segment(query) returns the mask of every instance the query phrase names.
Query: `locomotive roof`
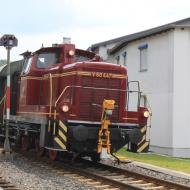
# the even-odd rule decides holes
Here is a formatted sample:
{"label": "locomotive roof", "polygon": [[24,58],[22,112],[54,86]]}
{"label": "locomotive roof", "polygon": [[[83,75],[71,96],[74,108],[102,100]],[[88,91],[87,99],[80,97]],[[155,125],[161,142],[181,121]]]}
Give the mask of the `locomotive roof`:
{"label": "locomotive roof", "polygon": [[[55,46],[51,47],[43,47],[39,49],[32,53],[37,53],[42,52],[47,50],[48,51],[54,50],[57,49],[57,50],[61,48],[63,46]],[[90,57],[94,57],[96,54],[93,52],[85,50],[75,48],[77,49],[75,49],[76,51],[77,52],[81,54],[86,55]],[[29,52],[25,52],[23,54],[27,53]]]}
{"label": "locomotive roof", "polygon": [[0,72],[1,74],[1,70],[2,72],[3,70],[6,66],[6,64],[4,64],[0,66]]}
{"label": "locomotive roof", "polygon": [[[11,74],[13,74],[15,72],[21,71],[22,67],[22,60],[18,60],[20,61],[11,62],[10,64]],[[7,64],[3,64],[5,65],[1,65],[0,68],[0,77],[6,77],[7,75]]]}
{"label": "locomotive roof", "polygon": [[47,51],[51,50],[60,49],[60,47],[56,46],[54,47],[43,47],[35,51],[34,53],[38,53],[39,52],[49,50]]}

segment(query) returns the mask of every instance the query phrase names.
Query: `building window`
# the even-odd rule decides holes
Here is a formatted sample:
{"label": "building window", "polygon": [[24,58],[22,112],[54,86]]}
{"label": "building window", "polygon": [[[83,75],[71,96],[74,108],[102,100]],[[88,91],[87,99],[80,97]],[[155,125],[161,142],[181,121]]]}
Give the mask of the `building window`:
{"label": "building window", "polygon": [[138,48],[140,52],[140,72],[147,71],[148,69],[147,53],[148,49],[148,44],[142,44],[144,45],[140,45]]}
{"label": "building window", "polygon": [[120,56],[117,56],[116,58],[116,62],[119,66],[120,62]]}
{"label": "building window", "polygon": [[123,58],[123,65],[126,66],[127,66],[127,52],[123,52],[122,54]]}

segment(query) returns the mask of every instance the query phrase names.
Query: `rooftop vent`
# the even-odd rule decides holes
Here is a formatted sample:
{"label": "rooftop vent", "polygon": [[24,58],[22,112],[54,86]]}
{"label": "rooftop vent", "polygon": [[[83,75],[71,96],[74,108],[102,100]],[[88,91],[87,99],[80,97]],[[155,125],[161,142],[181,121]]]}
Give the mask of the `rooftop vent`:
{"label": "rooftop vent", "polygon": [[63,44],[70,44],[71,42],[71,38],[67,37],[63,37]]}

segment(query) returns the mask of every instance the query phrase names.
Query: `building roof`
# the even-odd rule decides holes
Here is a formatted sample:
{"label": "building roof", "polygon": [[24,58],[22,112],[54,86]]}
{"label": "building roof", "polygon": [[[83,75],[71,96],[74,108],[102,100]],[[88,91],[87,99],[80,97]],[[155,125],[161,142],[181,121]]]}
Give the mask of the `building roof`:
{"label": "building roof", "polygon": [[114,43],[116,43],[116,46],[109,51],[110,54],[112,54],[119,50],[120,49],[125,46],[130,42],[136,40],[137,40],[153,35],[160,33],[165,32],[169,30],[173,29],[176,27],[190,27],[190,17],[185,19],[184,19],[170,23],[157,27],[143,31],[128,35],[127,35],[117,38],[102,42],[95,44],[92,45],[91,48],[92,51],[99,47],[100,46],[108,45]]}

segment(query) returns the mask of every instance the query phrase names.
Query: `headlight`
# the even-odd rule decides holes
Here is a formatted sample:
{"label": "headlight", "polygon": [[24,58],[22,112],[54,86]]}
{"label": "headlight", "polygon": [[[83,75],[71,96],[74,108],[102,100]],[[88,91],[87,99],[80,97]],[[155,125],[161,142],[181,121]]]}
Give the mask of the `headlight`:
{"label": "headlight", "polygon": [[68,52],[70,56],[74,56],[75,52],[74,50],[71,50]]}
{"label": "headlight", "polygon": [[148,118],[150,115],[151,114],[147,111],[146,111],[143,113],[144,117]]}
{"label": "headlight", "polygon": [[63,113],[64,112],[68,112],[69,110],[69,106],[67,105],[63,105],[62,108]]}

